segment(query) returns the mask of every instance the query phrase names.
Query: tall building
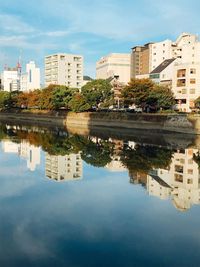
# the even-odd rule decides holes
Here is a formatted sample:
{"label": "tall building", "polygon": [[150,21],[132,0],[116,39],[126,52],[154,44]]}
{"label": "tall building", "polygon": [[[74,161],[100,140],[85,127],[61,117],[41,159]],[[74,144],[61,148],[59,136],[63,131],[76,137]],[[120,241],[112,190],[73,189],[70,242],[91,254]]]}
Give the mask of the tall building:
{"label": "tall building", "polygon": [[152,43],[148,43],[150,44],[146,44],[143,46],[137,46],[132,48],[131,59],[131,65],[130,74],[130,78],[144,78],[148,77],[149,72],[150,74],[151,68],[150,69],[151,62],[150,64],[151,60],[150,57],[152,49]]}
{"label": "tall building", "polygon": [[56,181],[64,181],[81,179],[82,177],[83,170],[82,161],[80,154],[72,154],[64,156],[58,155],[59,156],[50,155],[46,152],[46,164],[45,168],[47,177]]}
{"label": "tall building", "polygon": [[40,70],[36,65],[34,61],[30,61],[26,66],[26,72],[21,75],[21,91],[30,91],[35,89],[39,89],[40,87]]}
{"label": "tall building", "polygon": [[9,92],[15,91],[20,89],[20,82],[18,70],[17,68],[8,68],[6,67],[1,74],[1,90]]}
{"label": "tall building", "polygon": [[96,78],[99,79],[107,79],[111,77],[118,76],[121,83],[127,84],[130,80],[130,54],[123,54],[117,53],[113,53],[101,58],[96,64]]}
{"label": "tall building", "polygon": [[52,84],[64,85],[73,88],[81,88],[83,83],[83,57],[79,55],[67,54],[63,54],[60,53],[51,55],[45,57],[45,86]]}

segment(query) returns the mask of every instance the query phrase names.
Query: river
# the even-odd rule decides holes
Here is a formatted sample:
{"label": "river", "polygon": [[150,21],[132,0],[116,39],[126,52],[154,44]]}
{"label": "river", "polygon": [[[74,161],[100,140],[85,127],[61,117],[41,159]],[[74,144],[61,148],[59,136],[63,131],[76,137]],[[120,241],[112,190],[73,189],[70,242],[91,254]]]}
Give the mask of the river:
{"label": "river", "polygon": [[80,131],[71,133],[63,129],[53,128],[49,129],[36,127],[2,124],[0,128],[0,238],[0,266],[18,266],[22,267],[33,266],[82,266],[86,267],[95,266],[120,266],[127,267],[154,266],[179,267],[200,266],[200,159],[198,137],[173,135],[159,136],[137,133],[131,134],[96,131],[80,134]]}

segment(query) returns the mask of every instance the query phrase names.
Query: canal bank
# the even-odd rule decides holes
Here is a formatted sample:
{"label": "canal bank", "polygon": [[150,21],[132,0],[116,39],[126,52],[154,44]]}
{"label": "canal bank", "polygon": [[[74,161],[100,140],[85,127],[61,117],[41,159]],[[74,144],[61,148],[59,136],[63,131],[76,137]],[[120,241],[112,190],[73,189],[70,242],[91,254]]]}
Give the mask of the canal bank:
{"label": "canal bank", "polygon": [[200,115],[196,114],[134,114],[128,113],[106,112],[90,112],[78,113],[68,112],[70,113],[62,112],[46,112],[48,113],[24,112],[14,111],[12,112],[0,112],[0,121],[8,123],[11,122],[31,124],[38,125],[43,125],[65,126],[67,129],[76,127],[85,129],[90,130],[96,127],[99,127],[103,129],[109,128],[122,130],[125,129],[144,130],[153,133],[153,132],[160,133],[158,132],[169,133],[200,134]]}

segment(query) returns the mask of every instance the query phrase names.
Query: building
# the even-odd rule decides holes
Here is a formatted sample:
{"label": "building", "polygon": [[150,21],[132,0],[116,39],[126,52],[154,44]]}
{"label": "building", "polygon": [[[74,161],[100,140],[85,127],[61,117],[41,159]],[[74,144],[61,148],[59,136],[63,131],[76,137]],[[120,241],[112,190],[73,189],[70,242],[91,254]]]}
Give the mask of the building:
{"label": "building", "polygon": [[130,54],[123,54],[117,53],[113,53],[101,58],[96,64],[96,78],[99,79],[107,79],[111,77],[118,76],[121,83],[126,84],[130,81]]}
{"label": "building", "polygon": [[81,88],[83,84],[83,57],[79,55],[67,54],[57,53],[59,54],[55,54],[51,55],[45,57],[45,86],[52,84],[64,85],[68,87],[75,88]]}
{"label": "building", "polygon": [[6,67],[1,74],[1,90],[9,92],[15,91],[20,89],[20,82],[19,73],[17,67],[15,68],[8,68]]}
{"label": "building", "polygon": [[149,78],[153,81],[158,84],[170,86],[168,87],[172,88],[172,79],[174,72],[175,64],[176,60],[175,58],[171,58],[164,61],[156,68],[150,73]]}
{"label": "building", "polygon": [[132,48],[131,57],[131,61],[130,78],[148,78],[148,76],[151,71],[150,64],[151,60],[150,57],[152,49],[152,43],[148,43],[150,44],[146,44],[143,46],[137,46]]}
{"label": "building", "polygon": [[40,70],[36,65],[34,61],[30,61],[26,66],[26,72],[21,75],[21,83],[20,90],[23,91],[30,91],[35,89],[39,89],[40,87]]}
{"label": "building", "polygon": [[83,174],[83,170],[82,161],[80,154],[81,153],[76,154],[72,154],[64,156],[59,155],[57,156],[51,155],[47,153],[46,154],[46,163],[45,168],[46,176],[50,179],[57,181],[65,181],[81,179]]}

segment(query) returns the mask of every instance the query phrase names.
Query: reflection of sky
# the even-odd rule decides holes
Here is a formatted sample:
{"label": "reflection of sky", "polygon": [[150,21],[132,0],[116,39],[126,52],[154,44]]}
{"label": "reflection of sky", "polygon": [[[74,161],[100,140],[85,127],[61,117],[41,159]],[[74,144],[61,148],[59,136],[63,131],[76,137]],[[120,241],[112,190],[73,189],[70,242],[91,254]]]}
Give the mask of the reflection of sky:
{"label": "reflection of sky", "polygon": [[143,188],[129,183],[128,173],[112,173],[105,169],[100,169],[84,164],[83,179],[75,182],[57,183],[45,178],[45,160],[42,152],[41,165],[37,167],[35,172],[27,171],[26,162],[15,154],[3,154],[1,150],[0,158],[0,266],[109,266],[198,266],[200,261],[199,251],[200,247],[200,214],[198,206],[194,206],[186,213],[181,213],[174,209],[169,201],[162,201],[153,197],[149,197]]}

